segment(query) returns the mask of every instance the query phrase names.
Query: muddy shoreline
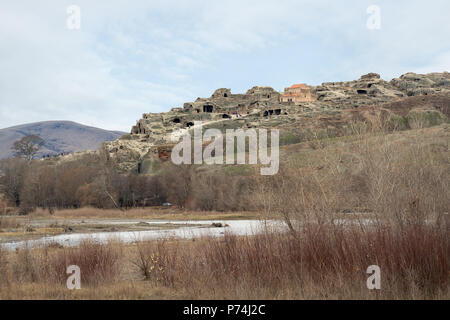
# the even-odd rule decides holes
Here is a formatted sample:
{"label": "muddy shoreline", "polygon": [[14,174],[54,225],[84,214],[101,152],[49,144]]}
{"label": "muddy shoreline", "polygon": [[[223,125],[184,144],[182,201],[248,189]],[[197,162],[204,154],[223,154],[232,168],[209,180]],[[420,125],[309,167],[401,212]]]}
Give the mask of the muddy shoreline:
{"label": "muddy shoreline", "polygon": [[156,221],[145,219],[100,219],[96,218],[92,219],[58,219],[40,218],[36,219],[20,218],[17,219],[22,226],[18,228],[11,228],[3,229],[0,233],[0,243],[8,243],[31,240],[37,240],[41,238],[61,235],[66,234],[86,234],[114,232],[136,232],[147,231],[168,230],[185,227],[199,227],[204,228],[213,227],[212,225],[201,221],[197,223],[187,223],[183,221],[172,222],[168,221]]}

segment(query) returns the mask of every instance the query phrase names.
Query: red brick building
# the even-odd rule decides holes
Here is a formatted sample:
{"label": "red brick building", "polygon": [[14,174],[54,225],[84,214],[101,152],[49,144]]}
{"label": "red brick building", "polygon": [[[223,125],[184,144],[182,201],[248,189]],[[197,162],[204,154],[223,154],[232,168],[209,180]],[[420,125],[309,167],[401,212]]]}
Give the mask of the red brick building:
{"label": "red brick building", "polygon": [[295,84],[288,88],[285,88],[284,93],[284,94],[280,96],[280,102],[283,103],[289,103],[308,102],[313,101],[315,100],[311,93],[310,88],[310,87],[303,83],[304,84]]}

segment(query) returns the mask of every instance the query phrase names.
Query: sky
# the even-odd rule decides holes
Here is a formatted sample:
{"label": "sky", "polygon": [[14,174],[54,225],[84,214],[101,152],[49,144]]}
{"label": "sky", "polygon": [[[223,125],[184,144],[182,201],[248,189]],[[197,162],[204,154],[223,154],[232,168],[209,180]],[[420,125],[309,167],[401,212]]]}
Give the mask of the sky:
{"label": "sky", "polygon": [[[165,112],[201,97],[209,97],[216,88],[230,88],[233,93],[243,93],[253,86],[270,86],[279,91],[295,83],[321,84],[322,82],[354,80],[369,72],[379,73],[386,81],[408,72],[424,73],[450,71],[450,0],[370,0],[343,0],[337,1],[303,0],[251,1],[243,0],[94,0],[1,0],[0,5],[0,129],[24,123],[52,120],[69,120],[110,130],[128,131],[145,112]],[[67,9],[74,5],[80,11]]]}

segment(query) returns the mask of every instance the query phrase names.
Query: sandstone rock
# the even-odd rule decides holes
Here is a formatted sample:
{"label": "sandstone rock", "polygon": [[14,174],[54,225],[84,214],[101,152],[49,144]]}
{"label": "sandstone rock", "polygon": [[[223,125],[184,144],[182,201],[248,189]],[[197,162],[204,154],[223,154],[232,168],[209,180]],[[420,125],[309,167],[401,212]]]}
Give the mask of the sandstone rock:
{"label": "sandstone rock", "polygon": [[360,80],[375,79],[379,79],[381,78],[379,74],[375,73],[369,73],[365,75],[362,75],[360,79]]}
{"label": "sandstone rock", "polygon": [[217,89],[212,95],[211,98],[227,98],[231,96],[231,91],[230,89],[222,88],[221,89]]}
{"label": "sandstone rock", "polygon": [[[297,128],[316,128],[341,127],[347,121],[372,121],[382,113],[401,113],[406,110],[411,111],[412,105],[428,104],[427,110],[436,110],[443,114],[448,113],[448,98],[450,94],[450,73],[444,72],[423,75],[408,73],[389,82],[382,79],[379,74],[371,73],[361,76],[358,80],[350,81],[324,83],[319,86],[310,86],[312,101],[293,103],[280,103],[280,93],[269,87],[254,86],[244,94],[233,94],[230,89],[224,88],[217,89],[209,98],[198,98],[193,102],[184,103],[183,108],[173,108],[167,113],[146,113],[132,128],[130,134],[115,141],[105,143],[105,148],[111,157],[115,159],[122,171],[127,172],[131,171],[142,172],[143,166],[148,159],[163,161],[169,160],[171,149],[181,136],[187,132],[191,132],[196,121],[201,121],[206,128],[214,127],[223,130],[230,128],[278,128],[282,129]],[[423,101],[407,99],[407,96],[436,98]]]}
{"label": "sandstone rock", "polygon": [[408,73],[403,75],[399,78],[393,79],[390,83],[395,87],[404,92],[409,96],[425,95],[432,94],[436,94],[443,93],[450,94],[450,75],[447,71],[443,73],[432,73],[424,75],[413,73]]}

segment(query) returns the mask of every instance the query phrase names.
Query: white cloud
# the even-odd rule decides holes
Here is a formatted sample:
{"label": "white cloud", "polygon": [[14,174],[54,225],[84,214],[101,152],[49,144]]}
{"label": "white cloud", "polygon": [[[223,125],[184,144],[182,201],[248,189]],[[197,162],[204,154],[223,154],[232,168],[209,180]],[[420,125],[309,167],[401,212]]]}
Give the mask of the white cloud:
{"label": "white cloud", "polygon": [[450,29],[446,15],[450,6],[447,1],[375,1],[381,7],[382,29],[374,31],[366,29],[367,8],[373,1],[331,2],[327,1],[264,0],[236,1],[175,0],[167,1],[97,1],[79,0],[74,2],[81,7],[81,29],[71,31],[66,28],[66,8],[72,1],[44,0],[32,3],[22,0],[0,3],[0,127],[41,120],[66,119],[111,129],[127,130],[143,112],[158,112],[208,94],[217,86],[231,86],[241,92],[259,83],[281,88],[293,81],[308,81],[318,83],[324,81],[352,79],[370,71],[378,72],[388,79],[408,71],[425,72],[449,70],[450,47],[447,40]]}

